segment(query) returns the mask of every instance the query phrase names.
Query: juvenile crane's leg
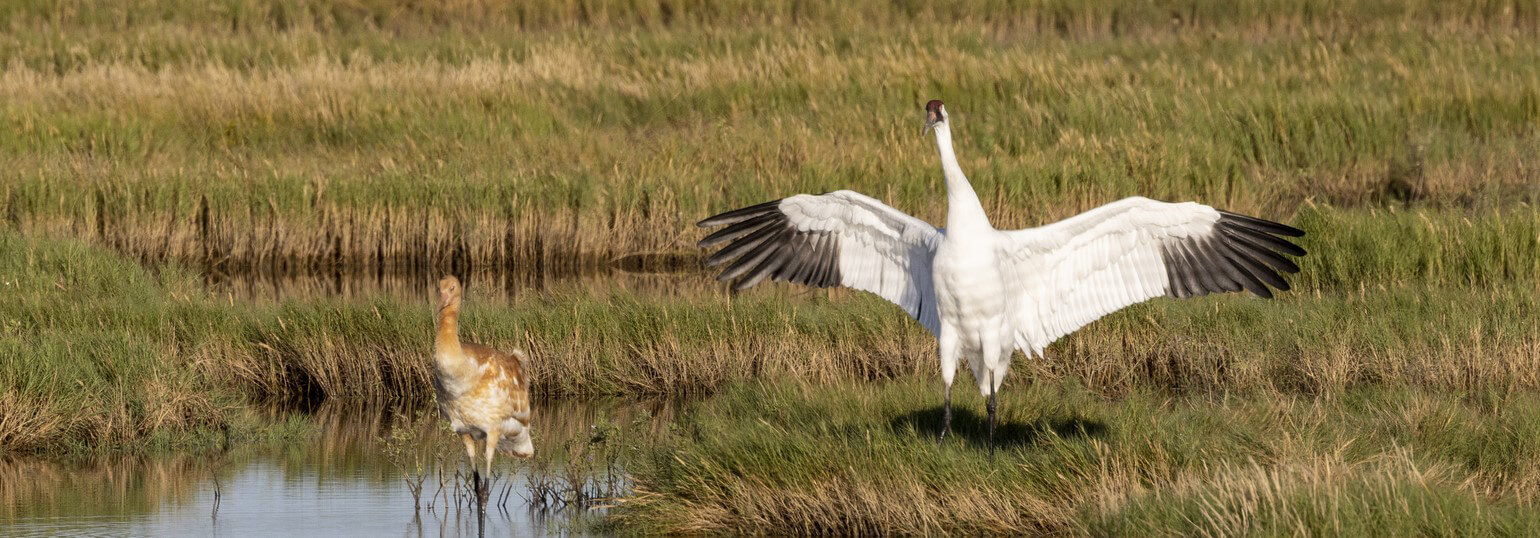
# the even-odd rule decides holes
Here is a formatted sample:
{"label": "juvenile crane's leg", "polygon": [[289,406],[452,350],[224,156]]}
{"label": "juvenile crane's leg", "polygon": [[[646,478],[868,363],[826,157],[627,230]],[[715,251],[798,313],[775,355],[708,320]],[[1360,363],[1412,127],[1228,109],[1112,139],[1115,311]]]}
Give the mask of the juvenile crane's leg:
{"label": "juvenile crane's leg", "polygon": [[487,434],[485,451],[486,469],[487,480],[490,480],[492,473],[492,464],[501,435],[501,431],[495,428]]}
{"label": "juvenile crane's leg", "polygon": [[472,473],[473,490],[479,492],[480,484],[480,477],[477,471],[478,467],[478,452],[475,439],[473,435],[469,433],[460,433],[466,448]]}
{"label": "juvenile crane's leg", "polygon": [[477,463],[478,453],[475,441],[474,436],[469,433],[460,433],[461,437],[464,444],[473,470],[475,469]]}
{"label": "juvenile crane's leg", "polygon": [[945,385],[945,389],[942,430],[939,439],[944,439],[950,431],[950,427],[952,420],[952,411],[950,393],[958,363],[959,347],[959,339],[955,330],[943,323],[939,337],[939,352],[941,367],[941,374]]}

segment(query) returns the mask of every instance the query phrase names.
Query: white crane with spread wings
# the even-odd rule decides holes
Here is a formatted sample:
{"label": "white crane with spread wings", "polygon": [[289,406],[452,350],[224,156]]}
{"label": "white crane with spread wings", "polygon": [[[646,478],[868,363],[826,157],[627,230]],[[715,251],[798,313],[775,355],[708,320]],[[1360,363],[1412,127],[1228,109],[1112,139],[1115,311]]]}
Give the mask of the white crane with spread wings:
{"label": "white crane with spread wings", "polygon": [[843,286],[874,293],[901,307],[938,338],[942,377],[947,387],[941,437],[951,430],[950,392],[959,358],[967,360],[981,393],[987,397],[991,456],[995,426],[995,395],[1008,371],[1013,350],[1040,356],[1051,342],[1111,312],[1159,296],[1187,297],[1245,290],[1265,298],[1290,286],[1278,273],[1296,273],[1300,268],[1285,255],[1304,256],[1305,250],[1279,236],[1303,237],[1303,231],[1283,224],[1222,211],[1195,202],[1167,203],[1140,197],[1126,198],[1043,227],[1006,231],[993,228],[954,154],[948,113],[939,99],[926,103],[926,130],[934,130],[946,183],[948,202],[947,226],[943,230],[854,191],[792,196],[716,215],[699,222],[700,227],[727,226],[699,241],[703,249],[726,245],[707,259],[708,267],[731,262],[718,278],[741,290],[768,278],[819,287]]}

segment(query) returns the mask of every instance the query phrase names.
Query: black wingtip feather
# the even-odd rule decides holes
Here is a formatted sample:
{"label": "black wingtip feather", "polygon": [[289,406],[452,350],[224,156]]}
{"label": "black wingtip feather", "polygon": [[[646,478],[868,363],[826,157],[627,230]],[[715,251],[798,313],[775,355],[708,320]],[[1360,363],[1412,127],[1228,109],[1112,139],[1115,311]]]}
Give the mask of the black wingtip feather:
{"label": "black wingtip feather", "polygon": [[777,211],[782,200],[778,199],[715,215],[699,221],[696,226],[704,228],[733,223],[768,212]]}
{"label": "black wingtip feather", "polygon": [[726,244],[707,258],[707,267],[728,263],[727,267],[716,277],[720,281],[732,281],[733,290],[747,289],[765,280],[788,281],[818,287],[838,285],[839,281],[837,237],[826,232],[797,230],[780,207],[783,200],[775,200],[712,216],[699,222],[700,227],[727,226],[700,240],[697,245],[704,249]]}
{"label": "black wingtip feather", "polygon": [[[1168,287],[1172,295],[1179,298],[1185,298],[1192,295],[1188,289],[1184,280],[1186,264],[1168,264],[1167,279],[1168,277]],[[1169,260],[1174,256],[1173,249],[1177,247],[1173,245],[1167,245],[1162,248],[1162,255],[1164,259]]]}
{"label": "black wingtip feather", "polygon": [[1269,233],[1293,237],[1301,237],[1305,235],[1304,231],[1297,228],[1272,221],[1222,210],[1218,210],[1222,217],[1231,219],[1244,226]]}
{"label": "black wingtip feather", "polygon": [[784,253],[791,248],[791,243],[782,243],[774,250],[765,255],[763,261],[734,284],[734,289],[741,290],[749,288],[772,275],[784,265],[788,258]]}
{"label": "black wingtip feather", "polygon": [[1183,279],[1187,295],[1189,297],[1206,295],[1212,291],[1220,291],[1211,275],[1200,274],[1201,269],[1196,256],[1184,245],[1179,244],[1174,246],[1174,253],[1180,263],[1177,263],[1179,276]]}
{"label": "black wingtip feather", "polygon": [[701,239],[696,245],[700,248],[708,248],[735,238],[752,233],[761,227],[775,220],[775,214],[762,214],[736,222]]}
{"label": "black wingtip feather", "polygon": [[819,257],[821,253],[822,245],[825,239],[823,235],[818,235],[810,239],[805,250],[800,252],[798,268],[788,276],[787,280],[794,283],[803,284],[810,284],[813,274],[819,266]]}
{"label": "black wingtip feather", "polygon": [[1229,259],[1239,264],[1246,273],[1272,287],[1285,291],[1289,289],[1289,284],[1279,274],[1247,254],[1238,250],[1221,240],[1217,246]]}
{"label": "black wingtip feather", "polygon": [[1300,229],[1259,218],[1219,210],[1220,217],[1207,235],[1174,241],[1163,248],[1162,254],[1171,282],[1169,293],[1178,297],[1225,291],[1232,292],[1247,291],[1261,298],[1274,298],[1273,290],[1288,291],[1292,286],[1282,274],[1295,273],[1301,269],[1287,256],[1305,256],[1306,250],[1279,236],[1300,237],[1305,233]]}
{"label": "black wingtip feather", "polygon": [[709,267],[717,265],[729,260],[737,258],[748,252],[751,252],[783,230],[783,227],[772,224],[768,224],[746,236],[734,240],[727,246],[715,253],[707,259],[706,264]]}
{"label": "black wingtip feather", "polygon": [[1307,254],[1306,250],[1287,240],[1263,231],[1242,226],[1234,225],[1234,221],[1221,220],[1217,225],[1235,233],[1242,233],[1249,239],[1259,243],[1266,248],[1296,257],[1301,257]]}
{"label": "black wingtip feather", "polygon": [[730,279],[739,277],[749,273],[767,258],[780,250],[780,241],[792,231],[788,228],[782,229],[774,230],[772,234],[753,249],[746,252],[739,257],[723,271],[722,276]]}
{"label": "black wingtip feather", "polygon": [[1206,241],[1202,243],[1189,245],[1188,249],[1193,257],[1201,263],[1195,272],[1207,279],[1208,285],[1207,292],[1216,294],[1230,292],[1238,292],[1244,289],[1244,278],[1224,261],[1222,255],[1216,253]]}
{"label": "black wingtip feather", "polygon": [[1277,270],[1289,273],[1295,273],[1299,272],[1299,267],[1281,254],[1268,249],[1254,240],[1250,235],[1229,227],[1220,228],[1221,237],[1229,246],[1238,250],[1251,257],[1261,260]]}

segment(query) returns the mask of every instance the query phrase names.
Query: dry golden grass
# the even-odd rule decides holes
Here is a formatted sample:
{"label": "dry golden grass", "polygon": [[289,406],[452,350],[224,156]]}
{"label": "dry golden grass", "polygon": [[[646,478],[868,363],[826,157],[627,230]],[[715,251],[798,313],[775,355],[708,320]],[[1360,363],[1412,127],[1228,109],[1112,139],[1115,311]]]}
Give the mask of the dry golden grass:
{"label": "dry golden grass", "polygon": [[50,395],[21,395],[10,391],[0,396],[0,446],[15,447],[32,447],[43,446],[46,442],[72,435],[67,416],[48,403],[55,399]]}
{"label": "dry golden grass", "polygon": [[[1484,503],[1482,496],[1470,488],[1449,488],[1463,473],[1447,464],[1423,465],[1404,450],[1351,464],[1329,454],[1276,465],[1246,464],[1224,464],[1166,481],[1146,485],[1136,476],[1110,478],[1098,484],[1106,490],[1094,494],[1092,524],[1081,532],[1097,535],[1133,533],[1149,536],[1201,536],[1210,537],[1287,534],[1310,528],[1328,535],[1344,535],[1373,524],[1360,518],[1422,523],[1454,518],[1439,512],[1449,507],[1426,504],[1420,496],[1436,492],[1449,495],[1476,507]],[[1168,513],[1145,520],[1125,513],[1165,503],[1187,505],[1190,511],[1172,519]],[[1366,510],[1363,505],[1374,502],[1386,504]],[[1398,525],[1378,529],[1388,530]]]}
{"label": "dry golden grass", "polygon": [[[964,486],[940,492],[917,481],[899,477],[890,481],[852,482],[841,480],[815,481],[792,489],[769,487],[749,481],[725,484],[700,482],[693,484],[698,501],[670,499],[680,518],[669,523],[667,532],[689,534],[759,534],[771,529],[789,534],[889,535],[955,534],[1049,534],[1069,526],[1073,513],[1038,498],[1026,489],[971,488]],[[649,503],[655,495],[643,487],[627,498],[628,503]]]}

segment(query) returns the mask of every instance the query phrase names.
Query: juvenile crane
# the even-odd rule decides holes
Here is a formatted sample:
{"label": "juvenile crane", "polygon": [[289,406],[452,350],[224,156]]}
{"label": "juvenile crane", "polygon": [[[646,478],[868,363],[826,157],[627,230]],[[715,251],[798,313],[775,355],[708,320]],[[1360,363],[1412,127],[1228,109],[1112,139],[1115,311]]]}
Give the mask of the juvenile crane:
{"label": "juvenile crane", "polygon": [[446,275],[438,282],[439,304],[434,354],[434,384],[440,413],[462,439],[469,457],[477,492],[486,491],[477,469],[479,454],[484,454],[486,472],[489,479],[495,452],[499,447],[521,458],[531,458],[534,451],[530,435],[531,411],[525,355],[518,349],[509,354],[489,347],[459,340],[458,328],[463,289],[456,277]]}
{"label": "juvenile crane", "polygon": [[945,229],[936,227],[857,192],[844,190],[818,195],[801,194],[716,215],[699,222],[700,227],[726,226],[699,241],[701,249],[726,245],[707,259],[708,267],[731,262],[718,277],[740,291],[768,278],[819,287],[843,286],[873,293],[899,306],[938,338],[941,372],[946,391],[941,438],[951,430],[951,387],[959,360],[967,360],[981,394],[987,397],[990,451],[993,456],[997,392],[1006,377],[1014,349],[1039,358],[1051,342],[1113,311],[1159,296],[1187,297],[1246,290],[1265,299],[1291,286],[1279,275],[1300,270],[1287,256],[1305,256],[1305,250],[1283,238],[1304,236],[1301,230],[1274,222],[1219,210],[1195,202],[1169,203],[1132,196],[1042,227],[1008,231],[993,228],[953,151],[949,115],[939,99],[926,104],[925,131],[933,131],[946,183],[948,209]]}

